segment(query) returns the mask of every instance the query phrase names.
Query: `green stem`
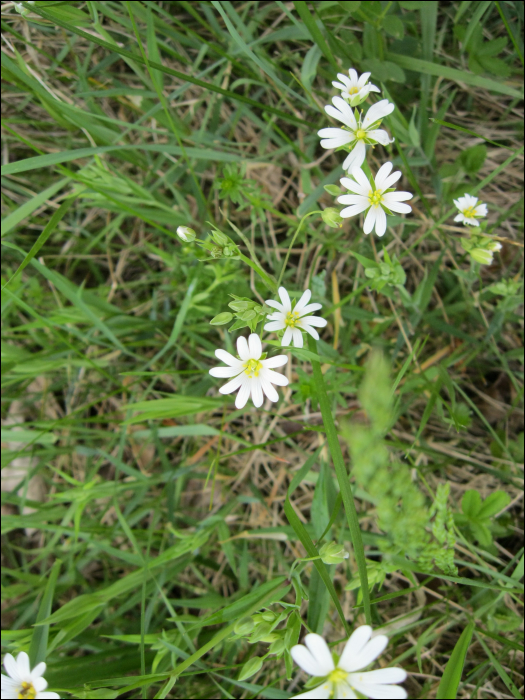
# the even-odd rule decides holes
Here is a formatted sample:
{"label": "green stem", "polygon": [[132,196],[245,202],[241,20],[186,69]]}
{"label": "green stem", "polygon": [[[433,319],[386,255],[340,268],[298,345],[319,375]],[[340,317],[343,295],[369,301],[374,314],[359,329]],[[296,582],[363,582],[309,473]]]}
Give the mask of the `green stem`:
{"label": "green stem", "polygon": [[315,212],[310,212],[303,216],[295,232],[289,247],[284,261],[281,269],[277,283],[277,288],[279,288],[288,262],[292,247],[301,228],[303,223],[308,217],[313,215],[323,213],[319,210],[313,211]]}
{"label": "green stem", "polygon": [[[346,514],[356,561],[359,573],[365,616],[367,624],[371,624],[371,616],[370,601],[365,556],[361,534],[348,474],[344,461],[336,429],[333,418],[324,380],[319,361],[311,359],[312,368],[328,444],[337,477]],[[318,355],[317,343],[312,337],[308,336],[309,351]]]}
{"label": "green stem", "polygon": [[253,269],[261,278],[265,285],[269,288],[271,292],[275,294],[276,290],[275,282],[254,262],[249,258],[243,254],[238,251],[237,256]]}

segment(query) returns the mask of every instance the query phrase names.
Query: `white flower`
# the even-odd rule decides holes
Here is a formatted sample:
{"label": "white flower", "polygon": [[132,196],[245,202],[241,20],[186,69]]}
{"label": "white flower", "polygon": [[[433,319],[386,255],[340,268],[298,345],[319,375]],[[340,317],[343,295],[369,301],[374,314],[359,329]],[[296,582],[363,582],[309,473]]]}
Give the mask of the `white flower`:
{"label": "white flower", "polygon": [[42,662],[36,665],[32,672],[30,669],[29,656],[24,652],[20,652],[15,660],[13,656],[8,653],[5,655],[3,663],[8,676],[1,674],[1,696],[2,700],[16,699],[21,698],[28,700],[34,699],[39,700],[60,698],[58,694],[54,692],[44,692],[48,684],[42,676],[46,669],[46,664]]}
{"label": "white flower", "polygon": [[261,359],[262,351],[261,341],[257,333],[251,333],[247,341],[245,337],[239,337],[237,343],[237,349],[240,359],[235,358],[225,350],[219,349],[215,351],[215,356],[229,366],[213,368],[208,372],[214,377],[229,378],[234,378],[218,390],[223,394],[228,394],[240,389],[235,401],[236,408],[240,409],[244,407],[250,395],[255,406],[260,407],[263,402],[263,392],[273,402],[278,401],[278,393],[272,385],[286,386],[289,380],[283,375],[272,370],[272,368],[280,367],[286,364],[288,360],[287,356],[281,355],[266,359]]}
{"label": "white flower", "polygon": [[281,346],[288,346],[292,340],[296,348],[303,348],[303,341],[302,330],[307,331],[315,340],[319,339],[319,335],[313,326],[322,327],[327,326],[327,321],[320,317],[307,315],[323,306],[317,303],[307,305],[311,297],[311,290],[306,290],[292,310],[292,306],[289,295],[284,287],[280,287],[278,291],[282,303],[267,299],[266,304],[278,310],[267,316],[268,323],[263,328],[269,332],[286,329],[281,342]]}
{"label": "white flower", "polygon": [[394,104],[390,103],[385,99],[371,106],[363,120],[357,121],[352,109],[341,97],[337,96],[331,99],[335,106],[327,105],[325,110],[329,115],[342,122],[349,129],[335,128],[326,128],[318,131],[318,135],[322,137],[321,146],[326,149],[331,149],[353,143],[352,149],[343,164],[343,169],[347,171],[355,167],[360,167],[365,160],[366,152],[365,144],[379,144],[386,145],[393,142],[389,137],[387,132],[381,129],[377,129],[381,120],[392,112],[395,108]]}
{"label": "white flower", "polygon": [[323,682],[314,689],[292,697],[313,699],[344,698],[357,699],[356,691],[367,698],[387,698],[393,700],[407,698],[405,689],[391,684],[404,682],[407,675],[403,669],[395,667],[366,672],[360,672],[382,653],[388,642],[388,638],[382,634],[371,639],[372,627],[365,625],[357,628],[347,642],[336,666],[328,646],[323,638],[316,634],[307,634],[304,641],[307,646],[299,645],[292,647],[291,654],[295,662],[310,675],[323,678]]}
{"label": "white flower", "polygon": [[388,191],[401,176],[400,170],[390,174],[393,167],[392,162],[387,162],[378,170],[373,188],[362,170],[356,167],[351,173],[355,180],[343,177],[340,181],[343,186],[355,193],[342,195],[337,198],[338,203],[352,205],[343,209],[340,214],[344,219],[367,211],[363,229],[365,234],[369,234],[375,227],[376,233],[379,237],[383,236],[386,230],[386,212],[409,213],[411,209],[410,205],[401,203],[405,200],[409,200],[413,197],[412,193]]}
{"label": "white flower", "polygon": [[[14,8],[17,12],[23,16],[27,16],[31,11],[23,6],[21,2],[14,2]],[[35,4],[35,0],[27,0],[28,4],[33,5]]]}
{"label": "white flower", "polygon": [[341,73],[337,74],[338,79],[342,82],[333,81],[332,85],[341,90],[341,97],[348,101],[351,106],[356,106],[365,100],[370,92],[380,92],[379,88],[373,84],[369,84],[368,80],[371,74],[370,72],[364,73],[359,77],[356,71],[352,67],[349,71],[349,77]]}
{"label": "white flower", "polygon": [[196,234],[194,230],[186,226],[179,226],[176,232],[180,239],[185,242],[191,242],[195,240]]}
{"label": "white flower", "polygon": [[478,203],[478,198],[468,194],[463,196],[453,201],[460,213],[455,216],[454,221],[461,222],[465,225],[479,226],[479,223],[476,217],[485,217],[487,214],[487,205],[484,203]]}

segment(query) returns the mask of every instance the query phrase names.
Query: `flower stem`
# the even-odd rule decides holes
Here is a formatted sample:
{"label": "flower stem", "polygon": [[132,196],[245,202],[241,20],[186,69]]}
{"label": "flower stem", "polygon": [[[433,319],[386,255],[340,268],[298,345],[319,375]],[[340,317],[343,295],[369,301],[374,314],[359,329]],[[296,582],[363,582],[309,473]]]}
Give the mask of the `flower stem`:
{"label": "flower stem", "polygon": [[282,266],[277,283],[277,288],[279,288],[288,262],[292,247],[301,228],[303,223],[308,217],[313,215],[323,213],[319,210],[308,213],[302,217],[292,239]]}
{"label": "flower stem", "polygon": [[[332,414],[324,380],[319,361],[311,359],[312,368],[328,444],[339,485],[349,528],[356,561],[358,568],[365,615],[367,624],[371,624],[371,613],[366,564],[362,539],[351,487]],[[317,343],[312,337],[308,336],[309,351],[318,355]]]}

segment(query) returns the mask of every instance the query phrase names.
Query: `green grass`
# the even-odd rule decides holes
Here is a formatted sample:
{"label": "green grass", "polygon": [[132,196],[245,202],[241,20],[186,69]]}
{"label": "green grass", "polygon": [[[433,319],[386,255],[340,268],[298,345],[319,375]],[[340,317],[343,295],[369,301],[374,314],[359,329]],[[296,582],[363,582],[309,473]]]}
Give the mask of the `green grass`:
{"label": "green grass", "polygon": [[[48,686],[62,697],[285,698],[301,692],[304,681],[287,650],[310,629],[336,644],[367,619],[391,637],[381,663],[406,668],[409,698],[522,697],[523,503],[523,241],[522,150],[523,4],[516,2],[195,2],[44,2],[25,17],[3,3],[2,350],[3,651],[46,661]],[[330,82],[351,67],[367,71],[397,109],[383,124],[397,140],[367,156],[373,173],[388,159],[403,172],[402,189],[414,192],[412,215],[392,218],[383,240],[364,235],[356,217],[330,229],[315,212],[337,205],[324,187],[339,182],[343,154],[321,150],[317,130],[333,124],[322,109],[337,92]],[[233,352],[240,331],[209,324],[236,295],[261,304],[279,282],[298,294],[309,287],[329,322],[318,343],[290,351],[288,386],[275,404],[237,410],[209,373],[217,346]],[[504,244],[491,266],[474,265],[462,247],[452,199],[467,191],[489,206],[487,233]],[[237,245],[242,256],[217,258],[176,236],[178,225],[191,226],[203,241],[214,225]],[[330,539],[344,544],[351,557],[335,567],[312,559]],[[239,621],[265,611],[273,611],[273,647],[259,628],[240,630]],[[392,276],[382,288],[375,278],[390,259]],[[275,355],[279,344],[271,334],[266,349]],[[368,577],[370,606],[360,586]]]}

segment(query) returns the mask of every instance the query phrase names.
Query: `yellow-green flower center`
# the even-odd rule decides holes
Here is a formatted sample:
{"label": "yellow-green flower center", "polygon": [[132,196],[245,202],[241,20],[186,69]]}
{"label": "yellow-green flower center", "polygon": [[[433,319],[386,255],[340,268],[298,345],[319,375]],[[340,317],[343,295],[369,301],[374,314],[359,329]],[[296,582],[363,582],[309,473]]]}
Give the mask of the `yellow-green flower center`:
{"label": "yellow-green flower center", "polygon": [[356,139],[361,140],[365,138],[366,138],[366,131],[363,129],[358,129],[355,133]]}
{"label": "yellow-green flower center", "polygon": [[353,87],[348,90],[349,93],[351,95],[357,94],[359,91],[360,90],[356,87]]}
{"label": "yellow-green flower center", "polygon": [[469,207],[463,211],[463,215],[467,218],[475,218],[476,214],[475,209],[477,208],[474,206],[470,206],[472,207]]}
{"label": "yellow-green flower center", "polygon": [[376,190],[370,194],[369,195],[369,200],[371,205],[373,206],[377,206],[381,203],[382,199],[382,191],[380,190]]}
{"label": "yellow-green flower center", "polygon": [[297,324],[300,318],[300,317],[299,313],[291,311],[289,312],[288,312],[285,318],[285,325],[294,328]]}
{"label": "yellow-green flower center", "polygon": [[263,366],[262,363],[255,359],[251,359],[244,364],[245,372],[248,376],[252,376],[257,377],[259,373]]}
{"label": "yellow-green flower center", "polygon": [[33,700],[36,696],[36,692],[33,685],[31,683],[23,682],[22,683],[18,693],[18,698],[26,700]]}
{"label": "yellow-green flower center", "polygon": [[335,684],[337,684],[343,681],[347,678],[348,674],[347,672],[340,668],[337,668],[331,672],[328,676],[329,681]]}

